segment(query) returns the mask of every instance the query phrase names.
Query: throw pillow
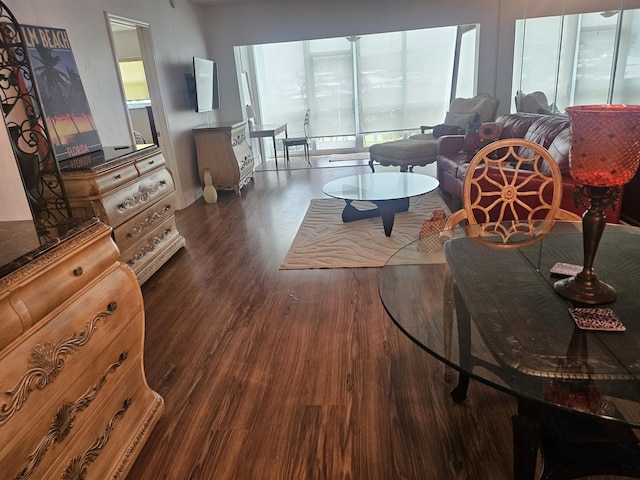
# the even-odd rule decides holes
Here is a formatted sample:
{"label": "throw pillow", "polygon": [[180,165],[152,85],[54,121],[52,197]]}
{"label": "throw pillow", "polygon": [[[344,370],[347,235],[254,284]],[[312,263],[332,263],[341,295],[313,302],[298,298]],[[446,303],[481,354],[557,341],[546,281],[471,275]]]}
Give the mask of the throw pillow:
{"label": "throw pillow", "polygon": [[447,112],[445,117],[444,124],[458,126],[462,131],[466,130],[469,123],[472,122],[477,121],[478,115],[477,113],[459,113]]}
{"label": "throw pillow", "polygon": [[435,126],[432,131],[433,137],[438,138],[445,135],[456,135],[460,133],[461,129],[455,125],[441,124]]}
{"label": "throw pillow", "polygon": [[472,153],[474,154],[487,145],[499,139],[502,132],[503,124],[494,122],[487,122],[482,124],[474,131],[468,131],[465,136],[463,150],[467,153]]}

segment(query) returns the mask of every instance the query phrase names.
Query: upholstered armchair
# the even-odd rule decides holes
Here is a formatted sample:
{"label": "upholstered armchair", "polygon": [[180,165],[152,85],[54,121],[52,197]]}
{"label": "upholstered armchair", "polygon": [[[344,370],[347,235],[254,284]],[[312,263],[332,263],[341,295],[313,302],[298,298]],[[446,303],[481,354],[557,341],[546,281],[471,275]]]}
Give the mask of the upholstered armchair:
{"label": "upholstered armchair", "polygon": [[374,173],[374,161],[383,166],[399,166],[401,171],[412,171],[414,166],[424,166],[436,161],[438,153],[438,137],[442,135],[464,133],[469,123],[474,122],[482,123],[495,120],[500,100],[483,93],[471,98],[457,98],[452,101],[443,123],[439,125],[430,126],[424,125],[420,127],[422,133],[414,135],[407,139],[394,141],[373,145],[369,149],[370,157],[369,166]]}

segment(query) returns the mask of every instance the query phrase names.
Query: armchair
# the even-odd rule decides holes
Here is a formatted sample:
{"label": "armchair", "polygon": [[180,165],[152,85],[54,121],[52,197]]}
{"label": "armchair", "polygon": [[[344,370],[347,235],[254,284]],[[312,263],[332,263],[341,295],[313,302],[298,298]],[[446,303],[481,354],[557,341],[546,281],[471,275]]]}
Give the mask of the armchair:
{"label": "armchair", "polygon": [[399,166],[401,171],[412,171],[414,166],[424,166],[436,161],[438,153],[437,137],[444,134],[464,132],[469,122],[486,122],[495,120],[499,103],[498,99],[483,93],[471,98],[456,98],[451,103],[443,124],[432,126],[421,125],[421,134],[416,134],[407,139],[394,141],[373,145],[369,149],[370,157],[369,166],[374,173],[374,161],[384,166],[392,165]]}

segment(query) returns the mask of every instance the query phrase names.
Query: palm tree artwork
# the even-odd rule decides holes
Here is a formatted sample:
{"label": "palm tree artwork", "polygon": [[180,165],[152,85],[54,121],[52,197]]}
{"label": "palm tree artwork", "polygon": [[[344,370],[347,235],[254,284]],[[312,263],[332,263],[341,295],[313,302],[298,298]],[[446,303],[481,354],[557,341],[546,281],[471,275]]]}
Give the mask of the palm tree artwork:
{"label": "palm tree artwork", "polygon": [[57,159],[61,160],[95,151],[102,148],[76,64],[64,30],[45,27],[22,26],[29,41],[27,44],[36,83],[41,99],[48,129]]}

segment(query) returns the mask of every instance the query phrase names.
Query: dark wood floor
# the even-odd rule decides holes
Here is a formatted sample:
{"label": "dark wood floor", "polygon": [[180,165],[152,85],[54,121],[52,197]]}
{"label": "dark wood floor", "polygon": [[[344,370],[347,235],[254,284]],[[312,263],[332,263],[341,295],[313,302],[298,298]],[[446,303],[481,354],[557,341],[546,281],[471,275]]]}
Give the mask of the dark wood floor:
{"label": "dark wood floor", "polygon": [[305,213],[310,199],[322,197],[321,187],[325,182],[349,174],[367,172],[368,166],[256,172],[255,183],[243,189],[242,198],[221,191],[217,204],[205,204],[202,199],[177,214],[178,227],[186,239],[186,246],[143,286],[147,317],[145,360],[148,383],[165,398],[166,412],[133,467],[128,479],[275,479],[366,479],[511,479],[511,416],[515,411],[515,399],[474,382],[464,405],[454,405],[448,393],[452,386],[443,380],[443,366],[409,341],[391,322],[380,303],[377,288],[379,268],[287,271],[277,270]]}

